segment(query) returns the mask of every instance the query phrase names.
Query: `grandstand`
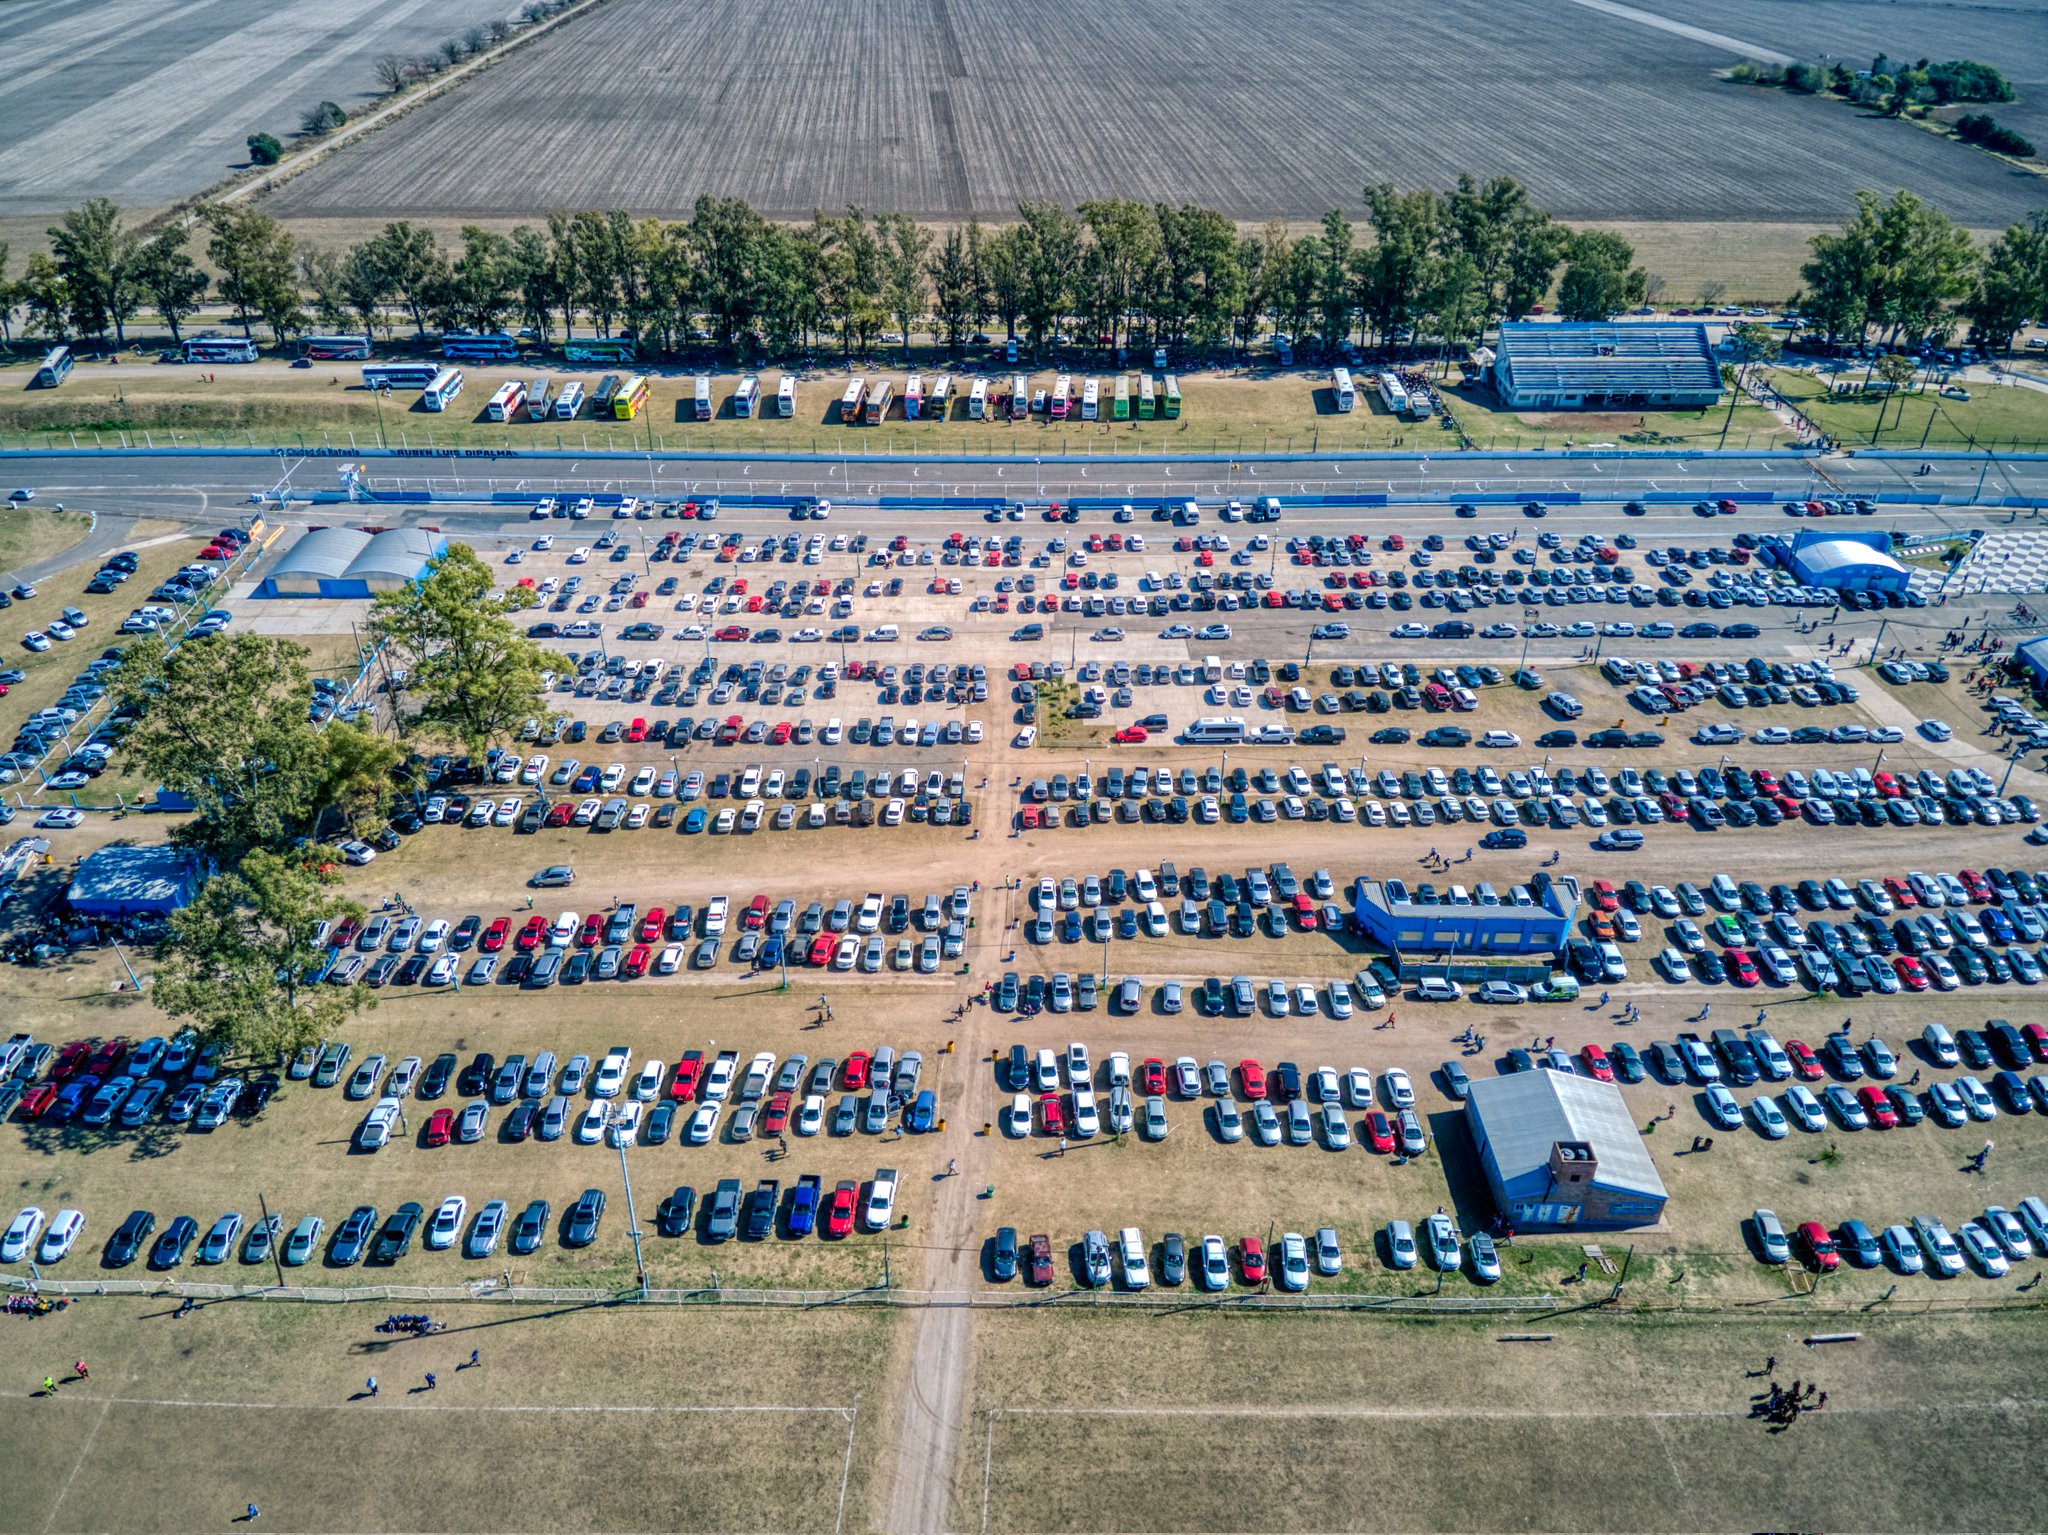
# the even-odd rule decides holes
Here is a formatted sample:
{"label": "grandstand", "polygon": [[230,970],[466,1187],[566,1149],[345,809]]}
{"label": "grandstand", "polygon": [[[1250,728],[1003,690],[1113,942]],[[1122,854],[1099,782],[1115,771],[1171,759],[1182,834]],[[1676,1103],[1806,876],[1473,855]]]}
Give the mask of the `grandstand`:
{"label": "grandstand", "polygon": [[1713,405],[1722,395],[1721,377],[1704,326],[1690,324],[1504,323],[1489,375],[1504,405],[1512,409],[1697,409]]}

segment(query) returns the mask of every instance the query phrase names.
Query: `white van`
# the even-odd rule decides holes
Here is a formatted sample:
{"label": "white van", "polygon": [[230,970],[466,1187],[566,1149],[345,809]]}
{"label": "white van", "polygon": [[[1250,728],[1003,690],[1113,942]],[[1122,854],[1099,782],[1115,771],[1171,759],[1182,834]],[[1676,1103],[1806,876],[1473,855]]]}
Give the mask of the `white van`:
{"label": "white van", "polygon": [[1124,1278],[1125,1288],[1132,1290],[1142,1290],[1149,1286],[1150,1280],[1146,1246],[1141,1231],[1133,1226],[1120,1229],[1118,1240],[1118,1255]]}

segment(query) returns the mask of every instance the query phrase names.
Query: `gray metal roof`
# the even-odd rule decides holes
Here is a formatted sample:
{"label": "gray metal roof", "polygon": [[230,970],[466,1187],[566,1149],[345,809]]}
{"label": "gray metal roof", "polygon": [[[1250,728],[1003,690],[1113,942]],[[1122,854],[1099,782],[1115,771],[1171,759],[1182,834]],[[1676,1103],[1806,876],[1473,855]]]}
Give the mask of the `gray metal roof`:
{"label": "gray metal roof", "polygon": [[1480,1117],[1501,1178],[1507,1185],[1548,1164],[1554,1144],[1562,1140],[1590,1142],[1597,1162],[1596,1183],[1665,1200],[1668,1195],[1619,1088],[1610,1083],[1541,1069],[1472,1082],[1469,1098],[1471,1110]]}
{"label": "gray metal roof", "polygon": [[429,561],[445,548],[445,539],[419,528],[399,528],[384,531],[372,536],[365,535],[365,544],[347,565],[345,573],[349,579],[387,579],[409,583],[421,575]]}
{"label": "gray metal roof", "polygon": [[1847,570],[1871,570],[1891,574],[1903,574],[1907,569],[1892,556],[1863,543],[1847,540],[1828,540],[1801,546],[1794,551],[1794,563],[1801,571],[1818,574]]}
{"label": "gray metal roof", "polygon": [[1658,393],[1695,390],[1719,393],[1722,380],[1703,325],[1651,324],[1508,323],[1499,329],[1498,369],[1516,391]]}
{"label": "gray metal roof", "polygon": [[372,543],[372,536],[356,527],[326,527],[311,531],[296,542],[270,574],[270,580],[292,577],[323,579],[339,579],[355,559]]}
{"label": "gray metal roof", "polygon": [[169,846],[109,845],[83,858],[68,891],[68,900],[77,911],[89,915],[124,915],[136,913],[168,913],[189,903],[199,885],[199,866],[190,852]]}

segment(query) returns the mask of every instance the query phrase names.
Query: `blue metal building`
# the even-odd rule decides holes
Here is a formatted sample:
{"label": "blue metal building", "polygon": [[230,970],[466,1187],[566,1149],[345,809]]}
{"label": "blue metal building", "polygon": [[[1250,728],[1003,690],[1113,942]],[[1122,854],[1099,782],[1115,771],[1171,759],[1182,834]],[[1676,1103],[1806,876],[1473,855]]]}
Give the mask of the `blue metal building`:
{"label": "blue metal building", "polygon": [[1489,887],[1453,885],[1440,889],[1424,882],[1411,887],[1401,880],[1359,880],[1353,885],[1354,925],[1371,941],[1405,957],[1425,955],[1474,957],[1554,954],[1562,948],[1573,926],[1581,892],[1570,876],[1553,878],[1540,871],[1527,882],[1499,895]]}
{"label": "blue metal building", "polygon": [[1651,1225],[1660,1220],[1668,1195],[1625,1099],[1615,1085],[1580,1076],[1541,1069],[1473,1082],[1464,1111],[1498,1210],[1518,1229],[1609,1229]]}

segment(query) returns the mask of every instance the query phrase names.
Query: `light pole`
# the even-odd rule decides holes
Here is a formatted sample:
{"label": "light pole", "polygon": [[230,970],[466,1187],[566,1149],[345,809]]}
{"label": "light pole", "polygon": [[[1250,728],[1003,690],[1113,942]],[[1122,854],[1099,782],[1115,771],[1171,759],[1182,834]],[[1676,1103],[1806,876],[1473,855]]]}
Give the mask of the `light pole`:
{"label": "light pole", "polygon": [[644,1300],[648,1292],[648,1282],[642,1254],[641,1234],[637,1224],[632,1187],[627,1163],[625,1142],[621,1139],[617,1145],[628,1210],[629,1229],[634,1247],[639,1292]]}

